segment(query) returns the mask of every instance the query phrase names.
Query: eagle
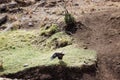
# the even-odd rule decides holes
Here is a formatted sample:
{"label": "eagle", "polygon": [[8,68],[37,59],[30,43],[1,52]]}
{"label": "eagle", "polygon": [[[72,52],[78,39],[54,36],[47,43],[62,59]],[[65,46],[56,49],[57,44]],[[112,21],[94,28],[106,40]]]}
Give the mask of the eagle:
{"label": "eagle", "polygon": [[62,52],[56,52],[51,56],[51,60],[55,59],[56,57],[60,60],[62,60],[64,55],[66,55]]}

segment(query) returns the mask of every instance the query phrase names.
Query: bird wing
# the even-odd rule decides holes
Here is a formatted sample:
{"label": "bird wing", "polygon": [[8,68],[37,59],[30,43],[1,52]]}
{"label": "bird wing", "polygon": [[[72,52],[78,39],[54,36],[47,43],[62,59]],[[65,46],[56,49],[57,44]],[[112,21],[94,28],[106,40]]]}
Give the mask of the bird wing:
{"label": "bird wing", "polygon": [[57,54],[55,53],[51,56],[51,60],[55,59],[57,56]]}

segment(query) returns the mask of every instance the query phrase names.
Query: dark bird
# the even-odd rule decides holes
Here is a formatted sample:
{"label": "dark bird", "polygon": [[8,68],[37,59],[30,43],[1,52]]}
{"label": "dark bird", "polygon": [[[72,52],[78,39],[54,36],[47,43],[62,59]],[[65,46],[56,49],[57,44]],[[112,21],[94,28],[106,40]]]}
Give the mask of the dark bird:
{"label": "dark bird", "polygon": [[62,59],[65,54],[62,52],[56,52],[51,56],[51,60],[55,59],[56,57],[60,60],[62,60]]}

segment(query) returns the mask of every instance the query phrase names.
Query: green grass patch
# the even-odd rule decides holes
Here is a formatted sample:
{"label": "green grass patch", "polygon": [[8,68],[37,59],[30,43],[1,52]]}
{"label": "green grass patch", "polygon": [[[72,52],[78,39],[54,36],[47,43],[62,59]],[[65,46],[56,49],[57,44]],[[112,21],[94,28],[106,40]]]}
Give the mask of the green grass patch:
{"label": "green grass patch", "polygon": [[[72,42],[72,38],[63,32],[58,32],[54,34],[47,38],[39,35],[40,34],[35,32],[37,31],[32,31],[16,30],[18,31],[13,31],[2,33],[0,35],[0,60],[2,60],[3,64],[3,70],[0,70],[0,75],[4,74],[13,73],[23,70],[26,68],[28,68],[36,66],[40,66],[45,65],[43,66],[56,65],[64,65],[70,67],[80,67],[83,65],[90,65],[95,64],[96,58],[96,52],[95,52],[91,50],[86,50],[77,48],[73,45],[65,46],[62,45],[71,44]],[[60,62],[57,58],[53,60],[50,60],[51,55],[56,51],[63,51],[65,52],[65,56],[63,58],[63,62]],[[54,49],[53,50],[54,45],[55,47],[60,46],[58,45],[62,46]],[[31,44],[35,41],[37,44],[38,45]],[[28,66],[25,67],[26,63]],[[41,49],[37,48],[40,47]],[[47,49],[48,47],[50,49]],[[41,46],[36,46],[39,45]],[[45,48],[46,46],[47,48]]]}
{"label": "green grass patch", "polygon": [[17,30],[18,31],[11,31],[3,33],[0,34],[0,52],[2,50],[11,49],[22,48],[20,47],[29,46],[30,45],[32,40],[34,39],[36,35],[34,31],[30,32],[32,31]]}
{"label": "green grass patch", "polygon": [[[56,51],[62,51],[66,52],[65,53],[65,57],[64,55],[63,60],[64,63],[59,62],[59,60],[57,58],[53,60],[50,60],[51,55],[55,52],[55,51],[51,51],[43,52],[32,47],[21,48],[13,50],[14,49],[2,51],[0,53],[1,54],[0,57],[4,58],[3,59],[3,67],[4,69],[1,73],[0,71],[0,75],[3,74],[14,73],[25,69],[26,68],[32,67],[35,66],[40,66],[45,65],[43,66],[56,65],[64,65],[70,67],[81,67],[83,65],[90,65],[95,64],[96,58],[96,52],[89,50],[80,49],[76,48],[73,45],[65,47],[64,48],[56,49]],[[28,66],[26,67],[23,66],[26,64],[28,64]]]}

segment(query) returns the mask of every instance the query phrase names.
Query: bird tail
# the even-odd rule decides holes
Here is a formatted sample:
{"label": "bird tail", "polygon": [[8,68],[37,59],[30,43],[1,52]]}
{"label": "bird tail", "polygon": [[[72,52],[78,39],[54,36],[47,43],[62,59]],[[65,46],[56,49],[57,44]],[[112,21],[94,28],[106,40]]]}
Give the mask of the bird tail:
{"label": "bird tail", "polygon": [[51,56],[50,60],[51,59],[52,60],[56,58],[56,56]]}
{"label": "bird tail", "polygon": [[51,56],[51,60],[55,59],[57,56],[57,54],[55,53]]}
{"label": "bird tail", "polygon": [[55,58],[52,57],[49,59],[53,60]]}

